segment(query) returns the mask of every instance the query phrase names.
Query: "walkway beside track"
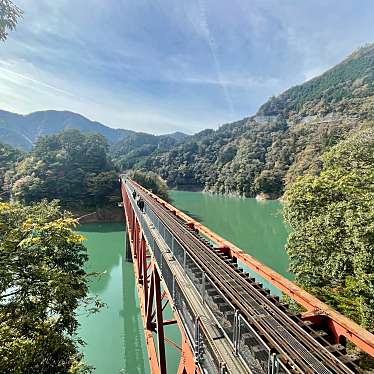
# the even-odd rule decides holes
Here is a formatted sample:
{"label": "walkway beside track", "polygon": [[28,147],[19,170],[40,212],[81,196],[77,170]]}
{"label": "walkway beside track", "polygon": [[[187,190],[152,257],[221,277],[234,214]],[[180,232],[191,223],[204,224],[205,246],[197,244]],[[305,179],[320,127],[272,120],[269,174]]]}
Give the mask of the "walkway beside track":
{"label": "walkway beside track", "polygon": [[[356,358],[349,355],[343,345],[330,335],[326,326],[317,319],[304,319],[301,315],[293,313],[276,297],[272,295],[239,267],[236,259],[230,255],[225,248],[214,246],[212,242],[197,232],[195,228],[172,211],[168,206],[128,178],[122,178],[122,191],[129,232],[132,242],[132,258],[137,261],[138,271],[142,274],[139,278],[146,299],[150,300],[147,286],[155,283],[150,279],[149,268],[159,274],[163,285],[162,289],[172,307],[178,323],[189,345],[184,360],[193,355],[196,368],[192,369],[194,365],[180,365],[180,374],[198,371],[206,373],[266,373],[270,374],[295,373],[350,374],[358,372]],[[150,308],[145,305],[146,320],[145,329],[156,332],[158,338],[163,337],[161,316],[157,317],[157,326],[149,322],[158,312],[152,312],[152,303]],[[162,351],[159,339],[159,361],[165,360],[160,355]],[[141,239],[146,243],[142,253]]]}

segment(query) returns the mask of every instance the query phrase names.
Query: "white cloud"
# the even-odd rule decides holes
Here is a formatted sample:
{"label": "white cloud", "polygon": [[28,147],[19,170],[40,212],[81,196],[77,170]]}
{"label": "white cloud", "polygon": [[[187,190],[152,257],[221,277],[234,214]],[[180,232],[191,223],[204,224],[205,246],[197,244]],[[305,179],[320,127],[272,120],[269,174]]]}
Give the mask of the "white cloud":
{"label": "white cloud", "polygon": [[[209,0],[196,0],[183,2],[171,0],[148,1],[144,0],[95,0],[85,1],[63,0],[17,0],[17,4],[25,11],[24,18],[5,44],[1,45],[0,82],[0,108],[24,113],[44,109],[63,109],[75,111],[108,125],[159,133],[180,129],[191,132],[240,118],[255,112],[258,106],[270,96],[314,76],[338,61],[361,42],[374,37],[370,12],[359,12],[354,0],[348,0],[338,7],[335,0],[330,3],[319,0],[313,2],[275,1],[251,1],[233,0],[229,2]],[[366,7],[372,10],[367,0]]]}
{"label": "white cloud", "polygon": [[[29,63],[15,62],[0,62],[0,109],[26,114],[33,111],[53,109],[58,110],[68,110],[82,114],[93,120],[99,121],[109,126],[132,129],[139,131],[146,131],[152,133],[167,133],[174,129],[182,131],[193,132],[200,128],[200,123],[182,120],[171,113],[164,113],[158,107],[134,105],[134,98],[127,101],[125,97],[116,97],[110,93],[97,88],[93,91],[88,87],[75,87],[73,92],[67,91],[62,83],[51,77],[45,72],[40,71]],[[42,76],[47,80],[43,81],[33,78],[30,76]],[[52,84],[48,82],[56,82]]]}
{"label": "white cloud", "polygon": [[[29,76],[18,73],[7,68],[2,67],[3,63],[0,62],[0,72],[5,73],[1,75],[0,80],[7,81],[12,83],[24,89],[27,85],[31,90],[34,87],[40,87],[70,96],[74,97],[74,95],[64,90],[39,80],[32,78]],[[9,64],[7,65],[10,67],[13,65]]]}

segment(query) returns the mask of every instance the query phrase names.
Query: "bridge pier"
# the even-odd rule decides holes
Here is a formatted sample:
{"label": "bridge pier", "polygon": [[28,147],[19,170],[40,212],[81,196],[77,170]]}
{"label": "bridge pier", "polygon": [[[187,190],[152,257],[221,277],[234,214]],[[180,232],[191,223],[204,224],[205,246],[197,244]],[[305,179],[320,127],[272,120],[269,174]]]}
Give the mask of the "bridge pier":
{"label": "bridge pier", "polygon": [[126,247],[125,254],[125,258],[126,262],[131,262],[132,264],[133,260],[131,250],[131,248],[129,236],[127,231],[126,229],[125,242],[125,249]]}

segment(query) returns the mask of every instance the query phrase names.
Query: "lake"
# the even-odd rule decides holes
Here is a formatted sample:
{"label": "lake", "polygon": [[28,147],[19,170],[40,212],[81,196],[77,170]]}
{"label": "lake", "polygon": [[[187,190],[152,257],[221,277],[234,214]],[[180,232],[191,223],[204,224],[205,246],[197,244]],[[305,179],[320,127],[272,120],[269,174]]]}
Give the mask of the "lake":
{"label": "lake", "polygon": [[[88,248],[89,256],[87,271],[103,273],[99,277],[90,282],[90,293],[98,296],[108,305],[98,313],[90,316],[80,315],[79,320],[81,324],[79,334],[87,343],[83,350],[88,363],[96,368],[95,374],[114,374],[118,373],[145,374],[149,373],[147,355],[144,339],[141,319],[135,287],[132,264],[124,261],[124,228],[122,224],[90,224],[79,226],[79,230],[87,239],[86,244]],[[282,219],[280,202],[220,196],[196,192],[171,191],[170,196],[174,205],[256,258],[286,277],[292,278],[287,271],[288,261],[284,248],[287,236],[287,230]],[[172,346],[167,345],[168,369],[170,373],[176,372],[179,354]],[[176,326],[169,326],[165,328],[166,336],[179,343],[179,336]]]}

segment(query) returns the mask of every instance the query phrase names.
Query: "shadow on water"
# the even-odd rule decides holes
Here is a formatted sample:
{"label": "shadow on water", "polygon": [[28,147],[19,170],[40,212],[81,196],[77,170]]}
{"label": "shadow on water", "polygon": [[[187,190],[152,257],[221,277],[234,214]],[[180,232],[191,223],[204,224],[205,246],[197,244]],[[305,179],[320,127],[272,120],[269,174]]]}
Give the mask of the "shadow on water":
{"label": "shadow on water", "polygon": [[113,224],[107,223],[103,224],[90,223],[86,224],[79,224],[77,227],[79,232],[83,233],[86,232],[98,232],[103,233],[120,232],[125,230],[125,229],[124,225],[120,224]]}
{"label": "shadow on water", "polygon": [[123,257],[122,270],[122,287],[124,304],[124,308],[119,313],[120,317],[123,321],[124,327],[123,346],[124,344],[124,366],[123,373],[145,374],[149,374],[148,363],[145,358],[147,357],[142,337],[143,332],[139,306],[136,297],[136,290],[133,269],[133,264],[125,261]]}
{"label": "shadow on water", "polygon": [[[200,222],[201,218],[200,216],[196,214],[185,208],[181,209],[182,208],[177,208],[187,215],[193,219],[199,222]],[[176,206],[176,202],[175,198],[169,196],[169,203],[174,206]]]}
{"label": "shadow on water", "polygon": [[79,317],[80,329],[79,335],[88,343],[83,349],[87,363],[95,367],[94,374],[116,374],[120,373],[149,374],[147,358],[138,302],[136,296],[134,276],[132,264],[123,261],[125,246],[125,230],[123,225],[80,225],[80,233],[87,236],[86,245],[88,249],[89,259],[87,266],[87,271],[98,272],[106,271],[103,275],[89,283],[89,294],[96,294],[107,306],[95,314],[88,316],[83,314]]}
{"label": "shadow on water", "polygon": [[[117,250],[113,250],[113,246],[110,239],[113,233],[118,233],[125,230],[118,224],[87,224],[83,225],[79,225],[79,231],[82,235],[89,234],[86,238],[85,245],[89,248],[93,242],[95,246],[101,250],[89,251],[90,260],[86,267],[86,272],[92,272],[103,273],[98,277],[91,278],[89,285],[91,293],[100,293],[107,288],[111,277],[112,269],[120,264],[121,254],[121,248],[117,248]],[[91,264],[95,264],[93,269]]]}
{"label": "shadow on water", "polygon": [[100,275],[92,277],[89,282],[90,293],[100,293],[105,290],[108,286],[111,276],[111,272],[113,268],[119,265],[121,257],[118,252],[107,250],[109,251],[96,251],[90,254],[90,260],[99,265],[96,269],[87,269],[87,272],[92,272],[101,273]]}
{"label": "shadow on water", "polygon": [[198,222],[201,222],[202,218],[202,217],[186,209],[181,209],[181,211],[193,219]]}

